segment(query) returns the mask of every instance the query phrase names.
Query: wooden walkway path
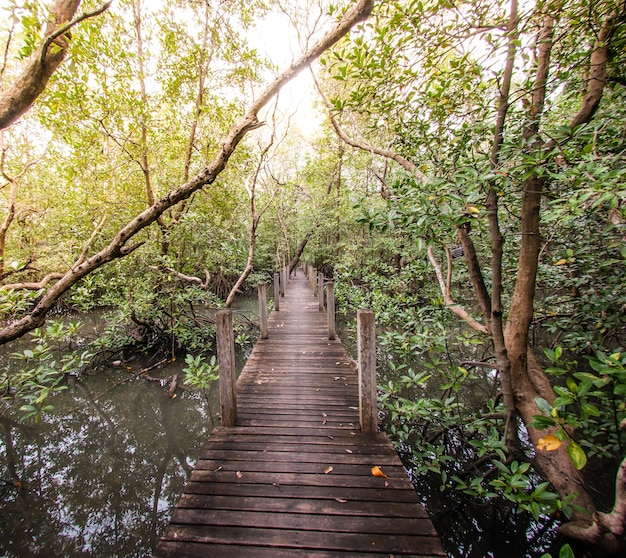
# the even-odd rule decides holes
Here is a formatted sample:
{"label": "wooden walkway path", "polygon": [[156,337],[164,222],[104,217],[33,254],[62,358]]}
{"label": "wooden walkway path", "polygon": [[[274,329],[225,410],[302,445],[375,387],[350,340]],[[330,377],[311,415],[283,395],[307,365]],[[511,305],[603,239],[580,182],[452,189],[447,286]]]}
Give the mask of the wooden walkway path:
{"label": "wooden walkway path", "polygon": [[[446,556],[440,542],[391,443],[383,433],[365,435],[359,428],[357,372],[339,341],[329,341],[325,312],[321,312],[305,277],[292,278],[278,311],[269,316],[269,339],[258,341],[237,383],[238,415],[236,428],[215,428],[153,556],[158,557],[217,556],[221,557],[362,556]],[[379,466],[388,478],[372,475],[373,466]]]}

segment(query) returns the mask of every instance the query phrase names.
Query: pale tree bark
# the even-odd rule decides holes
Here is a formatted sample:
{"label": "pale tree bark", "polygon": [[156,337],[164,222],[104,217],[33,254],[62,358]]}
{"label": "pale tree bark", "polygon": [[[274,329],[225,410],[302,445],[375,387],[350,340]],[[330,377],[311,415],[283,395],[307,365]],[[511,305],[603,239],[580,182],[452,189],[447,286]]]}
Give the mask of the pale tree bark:
{"label": "pale tree bark", "polygon": [[37,98],[45,89],[51,76],[63,61],[68,51],[71,37],[70,31],[72,27],[88,18],[99,15],[109,8],[112,2],[108,2],[98,9],[74,18],[80,4],[80,0],[56,0],[51,8],[42,43],[33,54],[21,74],[7,90],[0,93],[0,130],[7,128],[17,120],[30,108]]}
{"label": "pale tree bark", "polygon": [[268,143],[263,149],[260,154],[259,161],[255,169],[248,192],[250,208],[250,221],[248,255],[244,269],[231,289],[229,294],[226,299],[225,305],[228,309],[234,301],[237,294],[241,292],[242,286],[253,270],[254,259],[256,252],[256,244],[258,233],[258,227],[262,216],[272,203],[276,190],[274,190],[270,198],[263,209],[259,211],[257,208],[256,192],[260,174],[267,161],[268,154],[274,143],[275,137],[275,118],[277,105],[275,103],[272,119],[272,131],[270,139]]}
{"label": "pale tree bark", "polygon": [[[194,109],[194,117],[191,124],[187,145],[183,170],[183,183],[189,179],[193,153],[196,141],[197,131],[204,102],[205,93],[208,68],[211,62],[215,48],[216,37],[212,35],[210,49],[209,46],[209,35],[211,34],[209,26],[210,6],[208,0],[205,1],[203,33],[202,37],[201,52],[198,62],[198,77],[196,97]],[[189,199],[180,203],[173,212],[172,221],[175,223],[179,221],[181,216],[184,212],[190,200]]]}
{"label": "pale tree bark", "polygon": [[[143,174],[146,197],[149,207],[155,204],[155,196],[152,181],[152,176],[148,144],[148,121],[149,103],[146,88],[146,70],[144,60],[143,25],[142,10],[142,0],[135,0],[133,4],[133,14],[136,36],[138,74],[140,89],[141,107],[139,119],[140,129],[140,151],[138,163]],[[161,231],[161,252],[163,255],[167,254],[169,245],[167,239],[167,232],[168,228],[162,216],[158,216],[157,222]]]}
{"label": "pale tree bark", "polygon": [[346,34],[357,24],[368,18],[373,6],[373,0],[358,0],[347,9],[342,18],[309,49],[305,52],[273,81],[266,88],[251,105],[242,117],[234,124],[216,156],[203,170],[190,180],[170,191],[152,205],[140,213],[119,230],[109,244],[80,264],[71,267],[62,278],[44,293],[30,312],[20,319],[0,330],[0,345],[13,340],[44,323],[48,312],[52,309],[58,299],[82,278],[109,262],[127,255],[140,246],[141,243],[127,245],[135,236],[158,219],[163,213],[205,186],[212,184],[224,169],[237,146],[248,133],[262,125],[258,118],[258,114],[279,91],[285,85]]}
{"label": "pale tree bark", "polygon": [[449,249],[446,246],[446,254],[448,265],[447,277],[444,279],[441,267],[434,256],[432,246],[428,247],[428,258],[435,271],[439,286],[442,293],[443,301],[447,308],[454,314],[462,320],[474,330],[487,335],[489,333],[487,327],[476,320],[470,314],[454,301],[451,294],[451,257]]}

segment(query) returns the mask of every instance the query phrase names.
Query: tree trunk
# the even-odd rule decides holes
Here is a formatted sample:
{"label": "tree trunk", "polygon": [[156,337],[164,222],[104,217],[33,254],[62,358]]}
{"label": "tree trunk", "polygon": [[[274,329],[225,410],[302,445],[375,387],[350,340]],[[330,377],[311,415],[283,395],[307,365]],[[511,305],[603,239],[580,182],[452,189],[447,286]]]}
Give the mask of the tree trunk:
{"label": "tree trunk", "polygon": [[291,274],[297,265],[307,244],[309,240],[313,234],[315,229],[314,229],[306,233],[306,234],[298,246],[292,259],[289,264],[289,273]]}

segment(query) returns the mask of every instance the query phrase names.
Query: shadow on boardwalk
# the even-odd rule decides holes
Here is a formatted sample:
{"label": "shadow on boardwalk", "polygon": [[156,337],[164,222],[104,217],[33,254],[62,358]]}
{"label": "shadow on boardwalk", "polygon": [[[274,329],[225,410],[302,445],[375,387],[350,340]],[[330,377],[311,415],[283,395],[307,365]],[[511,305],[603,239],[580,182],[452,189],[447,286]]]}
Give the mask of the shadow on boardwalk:
{"label": "shadow on boardwalk", "polygon": [[[154,556],[282,557],[287,556],[446,556],[439,540],[390,441],[383,433],[363,434],[359,427],[357,371],[339,341],[329,341],[325,314],[320,311],[306,279],[301,276],[290,281],[279,311],[269,316],[269,339],[258,341],[237,383],[238,417],[236,428],[215,428],[193,472]],[[373,466],[379,466],[387,477],[372,475]]]}

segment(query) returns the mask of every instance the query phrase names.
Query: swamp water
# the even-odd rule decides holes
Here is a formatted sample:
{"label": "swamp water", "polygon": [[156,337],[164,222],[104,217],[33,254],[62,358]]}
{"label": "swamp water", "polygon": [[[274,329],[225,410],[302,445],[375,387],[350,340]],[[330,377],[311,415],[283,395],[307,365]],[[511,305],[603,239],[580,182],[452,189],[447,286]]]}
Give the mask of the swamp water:
{"label": "swamp water", "polygon": [[[206,401],[198,395],[186,393],[174,399],[168,398],[163,387],[139,378],[111,388],[121,378],[133,372],[119,370],[100,373],[72,384],[66,391],[53,397],[54,410],[42,417],[38,424],[15,422],[14,418],[0,417],[1,448],[0,461],[0,554],[22,558],[33,556],[148,556],[156,544],[182,491],[183,485],[208,436],[214,422]],[[96,396],[109,389],[101,398]]]}
{"label": "swamp water", "polygon": [[[145,380],[135,374],[154,363],[136,361],[129,365],[89,372],[79,379],[69,378],[67,389],[52,396],[47,400],[55,406],[36,423],[31,419],[20,423],[19,405],[0,400],[0,557],[141,557],[150,556],[165,528],[193,467],[213,427],[219,423],[219,396],[216,381],[207,396],[195,391],[177,390],[175,398],[167,398],[167,385]],[[80,333],[94,338],[106,325],[96,312],[79,317],[85,324]],[[149,371],[150,376],[167,378],[176,373],[183,379],[184,358],[165,367]],[[236,311],[245,316],[255,316],[252,303]],[[238,350],[237,367],[242,369],[245,356]],[[10,356],[0,354],[0,365],[5,366]]]}

